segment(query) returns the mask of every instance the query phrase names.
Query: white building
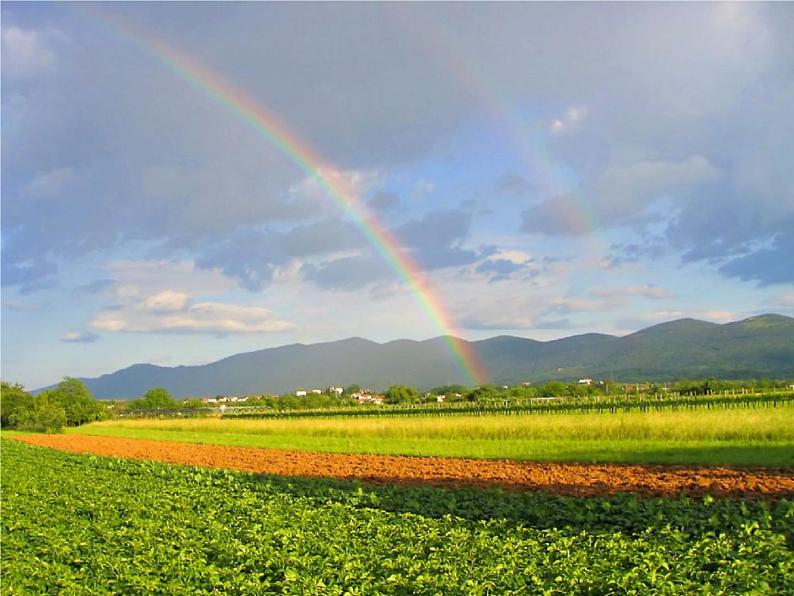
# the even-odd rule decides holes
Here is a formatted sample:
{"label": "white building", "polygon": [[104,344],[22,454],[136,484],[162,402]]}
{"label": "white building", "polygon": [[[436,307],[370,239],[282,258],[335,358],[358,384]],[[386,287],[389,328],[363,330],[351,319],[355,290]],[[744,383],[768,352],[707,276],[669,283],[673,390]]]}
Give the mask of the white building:
{"label": "white building", "polygon": [[295,392],[295,396],[300,397],[308,395],[306,390],[296,390]]}

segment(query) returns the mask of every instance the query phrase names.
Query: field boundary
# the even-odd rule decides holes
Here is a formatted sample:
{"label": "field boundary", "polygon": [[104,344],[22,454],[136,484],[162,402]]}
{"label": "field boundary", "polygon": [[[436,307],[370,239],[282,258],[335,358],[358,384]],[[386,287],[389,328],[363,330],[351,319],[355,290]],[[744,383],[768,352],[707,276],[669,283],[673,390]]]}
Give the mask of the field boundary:
{"label": "field boundary", "polygon": [[536,398],[480,404],[471,402],[447,404],[429,404],[365,406],[300,410],[274,410],[269,408],[240,406],[228,407],[221,412],[221,418],[266,419],[270,418],[343,417],[451,416],[456,415],[517,415],[536,414],[613,413],[637,411],[672,411],[698,409],[765,408],[794,406],[794,392],[787,393],[739,394],[667,397],[575,398]]}

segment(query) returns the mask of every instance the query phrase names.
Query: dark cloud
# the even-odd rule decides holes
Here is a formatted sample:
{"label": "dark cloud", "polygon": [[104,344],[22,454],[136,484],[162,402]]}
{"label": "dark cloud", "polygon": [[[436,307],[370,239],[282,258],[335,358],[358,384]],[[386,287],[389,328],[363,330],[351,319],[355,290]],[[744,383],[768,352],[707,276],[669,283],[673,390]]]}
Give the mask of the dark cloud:
{"label": "dark cloud", "polygon": [[[326,219],[282,231],[246,228],[239,230],[222,241],[202,250],[195,263],[198,267],[206,269],[218,268],[226,275],[235,279],[244,287],[251,290],[259,290],[270,283],[277,270],[295,259],[302,259],[301,271],[306,279],[326,288],[357,287],[381,280],[394,274],[382,258],[376,256],[361,231],[351,223],[343,220]],[[467,265],[493,253],[496,247],[490,246],[472,250],[460,246],[470,231],[471,214],[457,210],[432,211],[421,218],[407,222],[393,231],[424,269],[428,270]],[[335,259],[324,258],[330,254],[351,251],[360,253]]]}
{"label": "dark cloud", "polygon": [[21,294],[28,294],[43,289],[53,287],[56,283],[57,265],[42,256],[21,259],[17,256],[18,252],[12,248],[8,250],[4,249],[2,255],[2,286],[16,286]]}
{"label": "dark cloud", "polygon": [[406,245],[418,248],[445,246],[462,241],[469,233],[472,218],[470,213],[462,210],[449,209],[432,211],[418,219],[409,222],[397,228],[396,233]]}
{"label": "dark cloud", "polygon": [[374,282],[392,277],[394,273],[382,259],[370,256],[353,256],[338,259],[314,265],[308,265],[303,268],[305,277],[320,287],[326,289],[358,289]]}
{"label": "dark cloud", "polygon": [[663,255],[668,249],[667,243],[663,239],[651,238],[643,243],[614,243],[609,246],[609,263],[610,267],[618,267],[626,263],[633,263],[645,258],[657,258]]}
{"label": "dark cloud", "polygon": [[378,192],[368,201],[368,205],[373,209],[377,211],[388,211],[396,209],[400,203],[400,199],[396,194],[389,192]]}
{"label": "dark cloud", "polygon": [[75,287],[74,293],[78,295],[91,295],[98,294],[111,287],[115,284],[117,280],[110,278],[102,278]]}
{"label": "dark cloud", "polygon": [[297,226],[283,236],[280,241],[285,254],[296,257],[303,257],[311,255],[320,255],[354,248],[360,245],[362,241],[362,233],[352,223],[331,219],[327,219],[305,225]]}
{"label": "dark cloud", "polygon": [[397,228],[395,232],[406,247],[412,249],[415,258],[424,269],[429,270],[471,264],[482,257],[482,252],[463,248],[462,243],[469,235],[472,218],[471,213],[457,209],[431,211],[419,219],[411,221]]}
{"label": "dark cloud", "polygon": [[271,282],[278,268],[286,265],[295,258],[315,257],[361,247],[363,242],[361,232],[348,222],[336,220],[322,220],[309,224],[297,226],[285,232],[276,230],[246,229],[239,230],[223,241],[203,250],[196,260],[196,266],[205,269],[219,268],[226,275],[237,280],[242,287],[253,291],[260,290]]}
{"label": "dark cloud", "polygon": [[[667,244],[693,261],[735,261],[719,270],[725,275],[775,284],[785,277],[767,245],[790,247],[790,232],[768,223],[790,219],[793,209],[790,160],[794,150],[794,89],[791,72],[793,11],[789,6],[704,4],[577,5],[573,8],[536,3],[452,5],[443,3],[314,5],[239,3],[221,8],[207,3],[161,3],[140,7],[128,2],[102,5],[209,64],[264,104],[320,154],[331,156],[342,169],[408,170],[474,122],[512,122],[513,113],[494,113],[488,90],[499,89],[505,103],[547,106],[531,115],[549,136],[539,171],[554,179],[543,203],[525,207],[520,225],[527,234],[574,235],[624,224],[644,234],[648,226],[668,223],[671,213],[684,213],[670,228]],[[9,2],[3,5],[4,38],[3,67],[3,147],[3,229],[3,282],[29,292],[56,281],[55,263],[113,251],[140,241],[164,258],[187,253],[212,262],[241,229],[303,223],[322,216],[318,203],[293,192],[306,174],[231,111],[220,106],[84,11],[62,11],[55,3],[24,10]],[[461,247],[463,235],[444,240],[443,228],[437,245],[413,240],[418,260],[431,268],[471,262],[476,253]],[[535,171],[510,173],[496,184],[505,193],[526,194],[527,183],[548,189]],[[267,265],[234,266],[230,257],[218,260],[253,288],[268,278]],[[469,70],[461,77],[449,73],[449,55]],[[707,222],[725,223],[728,212],[736,216],[729,233]],[[666,217],[649,212],[660,199],[668,201]],[[558,189],[568,178],[576,180],[576,189]],[[391,201],[375,196],[372,209]],[[765,269],[751,275],[749,262]],[[268,253],[267,264],[285,258]],[[410,243],[417,230],[403,229]],[[35,40],[24,49],[15,40]],[[487,79],[487,89],[470,83]]]}
{"label": "dark cloud", "polygon": [[282,252],[281,244],[283,237],[280,233],[249,229],[243,229],[236,232],[224,241],[215,244],[200,254],[196,260],[196,266],[205,269],[219,269],[226,275],[238,281],[241,286],[252,291],[259,290],[271,282],[277,268],[289,262],[289,257]]}
{"label": "dark cloud", "polygon": [[761,285],[784,284],[794,283],[794,234],[780,235],[773,241],[772,246],[754,251],[747,255],[731,259],[719,268],[719,271],[725,275],[738,278],[747,281],[756,281]]}
{"label": "dark cloud", "polygon": [[507,280],[513,273],[526,269],[528,263],[518,263],[505,259],[488,259],[479,264],[476,268],[477,272],[491,275],[491,281]]}
{"label": "dark cloud", "polygon": [[500,194],[518,196],[525,195],[533,189],[532,185],[523,177],[514,173],[506,174],[497,179],[494,186],[496,192]]}
{"label": "dark cloud", "polygon": [[544,201],[522,212],[521,231],[528,233],[536,233],[548,235],[582,235],[593,231],[593,223],[582,204],[582,199],[573,195],[561,195]]}

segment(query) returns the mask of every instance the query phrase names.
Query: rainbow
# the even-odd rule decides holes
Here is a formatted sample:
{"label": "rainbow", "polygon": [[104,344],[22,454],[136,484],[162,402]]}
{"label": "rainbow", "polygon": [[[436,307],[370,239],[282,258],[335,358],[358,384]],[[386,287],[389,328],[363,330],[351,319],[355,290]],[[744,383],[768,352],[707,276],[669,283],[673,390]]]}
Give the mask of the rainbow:
{"label": "rainbow", "polygon": [[363,203],[338,169],[316,151],[310,144],[300,137],[264,105],[244,90],[192,56],[151,35],[103,14],[103,20],[108,21],[127,38],[169,68],[177,75],[227,109],[284,155],[309,177],[317,180],[327,194],[348,214],[367,240],[411,291],[416,301],[424,311],[433,325],[445,339],[456,365],[470,384],[484,384],[488,377],[485,368],[469,344],[457,337],[451,317],[427,281],[420,266],[402,246],[395,236]]}
{"label": "rainbow", "polygon": [[[499,84],[478,62],[475,57],[465,52],[455,40],[446,23],[438,19],[424,19],[416,17],[417,12],[415,4],[393,2],[384,4],[383,8],[412,40],[426,48],[428,57],[439,66],[439,74],[453,80],[463,92],[474,98],[488,116],[496,119],[497,126],[511,139],[514,150],[522,161],[534,185],[540,187],[546,195],[564,196],[555,207],[557,216],[571,235],[587,235],[596,231],[600,224],[597,215],[585,197],[575,190],[550,155],[548,147],[549,128],[548,123],[528,120],[508,98],[508,93],[500,91]],[[600,240],[597,244],[602,252],[606,245]]]}

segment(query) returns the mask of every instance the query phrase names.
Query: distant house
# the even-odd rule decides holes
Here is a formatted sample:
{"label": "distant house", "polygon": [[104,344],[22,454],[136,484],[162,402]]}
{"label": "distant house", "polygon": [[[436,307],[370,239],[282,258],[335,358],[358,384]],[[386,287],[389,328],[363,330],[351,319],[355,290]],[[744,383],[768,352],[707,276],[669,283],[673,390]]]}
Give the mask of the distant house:
{"label": "distant house", "polygon": [[313,394],[317,394],[318,395],[322,394],[322,391],[319,389],[313,389],[309,391]]}
{"label": "distant house", "polygon": [[333,386],[329,387],[329,393],[332,394],[341,395],[344,391],[345,390],[341,387],[336,387]]}
{"label": "distant house", "polygon": [[370,403],[379,405],[383,403],[384,399],[382,395],[373,394],[367,389],[352,394],[351,397],[360,403]]}
{"label": "distant house", "polygon": [[306,396],[307,395],[307,391],[305,390],[296,390],[295,392],[295,396],[300,397]]}
{"label": "distant house", "polygon": [[437,403],[442,403],[445,401],[446,397],[446,396],[442,394],[443,395],[437,395],[436,398]]}
{"label": "distant house", "polygon": [[583,385],[591,386],[593,383],[593,379],[588,378],[578,379],[578,384]]}

